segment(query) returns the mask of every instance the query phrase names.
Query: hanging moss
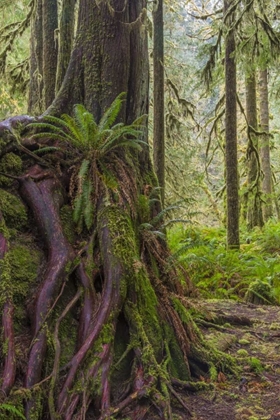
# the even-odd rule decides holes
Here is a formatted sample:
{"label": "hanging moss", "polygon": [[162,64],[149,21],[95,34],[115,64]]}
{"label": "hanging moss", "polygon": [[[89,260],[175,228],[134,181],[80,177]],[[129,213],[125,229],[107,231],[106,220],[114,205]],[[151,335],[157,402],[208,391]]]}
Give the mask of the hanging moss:
{"label": "hanging moss", "polygon": [[21,200],[14,195],[0,188],[0,205],[1,211],[5,220],[7,227],[13,229],[21,229],[27,226],[27,212],[25,207],[22,203]]}

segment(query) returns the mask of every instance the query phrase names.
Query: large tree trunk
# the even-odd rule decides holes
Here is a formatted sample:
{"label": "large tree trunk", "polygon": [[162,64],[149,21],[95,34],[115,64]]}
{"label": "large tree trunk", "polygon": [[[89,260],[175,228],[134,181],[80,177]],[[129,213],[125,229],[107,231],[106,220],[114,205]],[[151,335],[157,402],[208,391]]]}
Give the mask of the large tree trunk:
{"label": "large tree trunk", "polygon": [[163,1],[161,0],[154,3],[153,16],[153,26],[154,30],[153,35],[153,68],[154,72],[153,77],[153,109],[154,111],[153,116],[153,159],[155,171],[161,190],[162,205],[164,206],[165,180],[165,130],[164,107],[164,34],[163,11]]}
{"label": "large tree trunk", "polygon": [[256,226],[263,226],[262,208],[261,204],[260,177],[260,163],[258,141],[256,132],[258,128],[257,119],[257,104],[256,79],[255,72],[252,70],[251,76],[246,78],[246,109],[248,128],[247,167],[247,190],[246,195],[247,217],[247,225],[249,230]]}
{"label": "large tree trunk", "polygon": [[226,182],[227,204],[227,244],[229,248],[239,248],[239,191],[238,170],[237,147],[237,124],[236,71],[236,66],[234,54],[235,52],[235,41],[234,28],[230,28],[234,18],[234,12],[230,7],[232,2],[224,0],[224,16],[226,27],[229,30],[225,37],[225,140],[226,144],[225,148],[226,152]]}
{"label": "large tree trunk", "polygon": [[[2,303],[6,308],[2,321],[4,336],[8,338],[9,348],[2,346],[2,363],[6,397],[5,402],[21,408],[24,403],[26,419],[31,420],[79,419],[88,418],[103,420],[113,418],[143,419],[146,415],[161,419],[172,419],[171,395],[176,397],[182,408],[181,419],[186,418],[187,408],[173,386],[194,387],[184,381],[207,374],[214,363],[217,369],[232,363],[231,359],[213,349],[204,342],[187,309],[189,283],[188,276],[170,264],[167,246],[160,232],[160,220],[152,193],[157,184],[152,168],[148,147],[143,145],[142,152],[119,148],[110,152],[101,160],[101,150],[93,148],[86,152],[66,141],[42,139],[36,144],[23,130],[21,146],[11,135],[19,121],[22,127],[33,118],[25,116],[4,122],[0,126],[0,135],[10,130],[9,143],[1,142],[1,183],[0,196],[6,197],[9,184],[13,192],[5,198],[13,204],[1,211],[11,235],[10,248],[0,229],[0,264],[10,259],[11,273],[1,277],[1,285],[5,279],[14,293],[2,296]],[[145,26],[145,0],[96,2],[81,0],[77,39],[62,87],[48,112],[60,114],[67,111],[77,102],[84,103],[98,122],[117,94],[127,91],[127,100],[118,117],[127,124],[148,111],[148,50]],[[72,216],[73,193],[78,192],[86,178],[77,173],[86,160],[90,168],[90,181],[93,192],[83,204],[95,204],[92,222],[87,228],[74,224]],[[18,345],[15,362],[17,375],[7,376],[8,366],[14,372],[13,324]],[[32,152],[42,145],[59,147],[52,155],[47,148],[42,158]],[[13,298],[19,309],[13,318]],[[147,129],[143,127],[142,140],[147,141]]]}

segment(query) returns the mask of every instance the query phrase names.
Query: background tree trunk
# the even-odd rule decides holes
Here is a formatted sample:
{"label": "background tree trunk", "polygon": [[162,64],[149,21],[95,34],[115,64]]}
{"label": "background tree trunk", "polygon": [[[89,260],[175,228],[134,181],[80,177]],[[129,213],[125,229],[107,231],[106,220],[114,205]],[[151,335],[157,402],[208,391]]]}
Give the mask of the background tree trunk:
{"label": "background tree trunk", "polygon": [[271,173],[270,150],[269,125],[269,112],[268,89],[268,73],[267,69],[259,71],[259,89],[260,111],[260,130],[268,134],[261,137],[260,151],[261,167],[263,172],[262,189],[263,190],[265,203],[263,205],[263,215],[266,222],[273,214],[272,199],[272,177]]}
{"label": "background tree trunk", "polygon": [[257,131],[258,128],[257,117],[256,77],[253,69],[251,75],[246,78],[246,110],[248,126],[248,136],[247,159],[247,168],[248,172],[247,179],[247,195],[246,199],[247,203],[247,223],[249,230],[256,226],[263,226],[263,222],[260,192],[260,162],[258,146],[258,139],[253,130]]}
{"label": "background tree trunk", "polygon": [[37,115],[41,114],[43,111],[43,45],[43,34],[42,11],[42,0],[37,0],[37,7],[31,21],[31,30],[30,53],[30,82],[29,86],[28,107],[28,112]]}
{"label": "background tree trunk", "polygon": [[74,37],[75,15],[75,8],[76,0],[63,0],[61,8],[61,13],[59,27],[58,62],[56,78],[56,93],[60,89],[70,60],[73,44]]}
{"label": "background tree trunk", "polygon": [[44,84],[43,91],[43,105],[45,110],[51,104],[55,97],[55,86],[57,66],[58,38],[58,19],[57,0],[42,0],[42,10],[43,48],[43,80]]}
{"label": "background tree trunk", "polygon": [[236,65],[234,56],[235,50],[235,39],[234,30],[231,26],[234,19],[233,15],[234,11],[230,11],[231,1],[225,0],[224,5],[224,20],[228,31],[225,36],[225,115],[226,169],[226,182],[227,204],[227,244],[229,248],[239,248],[239,188],[238,171],[237,148],[237,124],[236,89]]}

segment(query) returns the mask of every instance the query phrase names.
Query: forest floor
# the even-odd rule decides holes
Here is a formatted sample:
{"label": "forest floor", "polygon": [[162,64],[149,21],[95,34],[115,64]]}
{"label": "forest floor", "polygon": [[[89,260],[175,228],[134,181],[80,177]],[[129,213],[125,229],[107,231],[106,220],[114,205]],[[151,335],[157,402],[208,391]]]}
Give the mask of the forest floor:
{"label": "forest floor", "polygon": [[201,308],[205,314],[199,323],[201,330],[205,337],[213,343],[220,349],[231,355],[238,357],[238,364],[241,369],[239,376],[219,374],[211,391],[188,394],[183,398],[193,416],[186,415],[185,419],[203,420],[280,420],[280,307],[274,306],[246,304],[230,300],[207,300],[197,302],[197,306]]}

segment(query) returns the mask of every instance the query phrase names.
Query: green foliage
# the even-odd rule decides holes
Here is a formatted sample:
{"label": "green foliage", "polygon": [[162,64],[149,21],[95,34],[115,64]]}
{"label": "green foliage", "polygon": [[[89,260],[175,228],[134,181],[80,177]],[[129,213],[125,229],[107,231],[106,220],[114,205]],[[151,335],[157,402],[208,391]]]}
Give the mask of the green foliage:
{"label": "green foliage", "polygon": [[244,236],[240,251],[226,249],[226,239],[225,230],[220,228],[190,227],[179,225],[168,230],[168,236],[169,244],[174,254],[186,268],[194,284],[198,289],[202,296],[209,298],[245,298],[250,293],[254,293],[262,303],[275,303],[280,302],[280,263],[279,259],[280,247],[280,223],[270,222],[262,230],[256,229],[250,232],[250,238]]}
{"label": "green foliage", "polygon": [[[15,406],[10,404],[3,403],[1,404],[0,405],[0,415],[2,419],[8,418],[11,419],[16,419],[14,420],[21,419],[26,420],[26,418]],[[4,416],[6,417],[3,417]]]}
{"label": "green foliage", "polygon": [[46,116],[42,122],[33,123],[28,126],[34,129],[39,130],[31,137],[40,139],[45,137],[50,139],[59,140],[67,146],[68,152],[73,158],[77,160],[72,178],[72,185],[70,185],[70,193],[73,198],[73,218],[80,232],[85,225],[88,230],[92,227],[94,219],[94,210],[99,190],[100,184],[110,189],[115,189],[118,185],[112,173],[107,164],[106,158],[117,149],[124,148],[133,148],[139,151],[142,150],[141,146],[147,144],[140,139],[142,132],[142,117],[135,121],[130,126],[123,123],[115,123],[125,98],[125,93],[121,93],[116,98],[108,109],[106,110],[99,123],[95,121],[94,117],[83,105],[79,104],[75,105],[73,117],[68,115],[64,114],[60,118],[52,116]]}

